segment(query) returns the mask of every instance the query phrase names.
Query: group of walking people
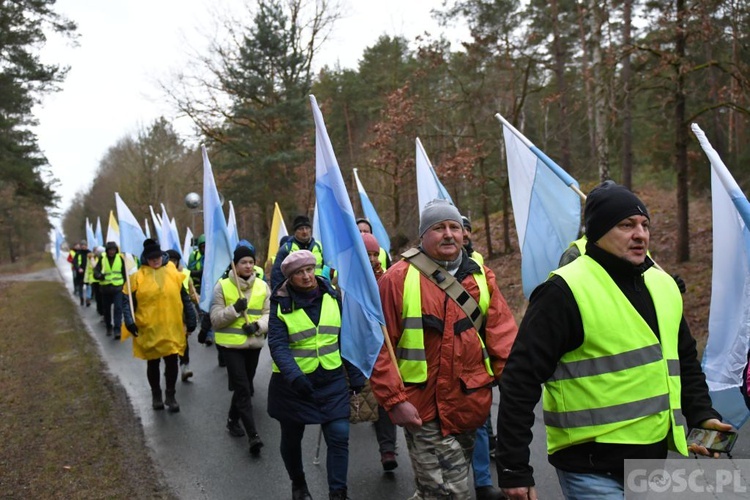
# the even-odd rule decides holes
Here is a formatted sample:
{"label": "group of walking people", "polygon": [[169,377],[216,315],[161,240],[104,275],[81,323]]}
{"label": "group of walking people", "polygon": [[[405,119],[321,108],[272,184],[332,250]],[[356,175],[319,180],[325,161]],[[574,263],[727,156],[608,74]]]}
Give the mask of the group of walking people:
{"label": "group of walking people", "polygon": [[[713,409],[690,330],[683,316],[681,293],[674,279],[655,265],[649,256],[650,216],[644,203],[627,188],[607,181],[590,192],[584,209],[585,243],[578,242],[578,256],[555,271],[533,292],[519,329],[494,275],[471,245],[471,222],[446,200],[432,200],[420,213],[419,242],[391,265],[390,256],[380,248],[366,220],[357,220],[379,289],[387,336],[368,381],[340,352],[342,298],[335,285],[335,271],[324,266],[321,244],[312,237],[310,220],[304,214],[294,218],[294,234],[279,248],[267,283],[260,277],[252,245],[237,245],[228,273],[213,286],[213,299],[198,341],[207,342],[209,329],[226,365],[231,396],[226,427],[231,436],[248,436],[250,453],[257,456],[264,444],[256,429],[253,400],[260,351],[267,341],[273,363],[268,392],[268,414],[279,422],[281,435],[279,446],[295,500],[311,499],[302,460],[302,438],[307,425],[319,425],[327,445],[326,468],[330,499],[348,499],[350,398],[371,390],[378,408],[377,431],[383,470],[396,469],[395,426],[402,426],[415,481],[414,499],[537,498],[529,454],[535,406],[542,396],[549,462],[555,467],[565,498],[624,498],[624,460],[665,458],[668,450],[709,454],[706,449],[686,441],[687,428],[731,429]],[[179,355],[184,355],[187,334],[199,324],[188,284],[197,276],[195,265],[180,271],[152,240],[146,240],[139,270],[131,277],[121,304],[126,331],[133,336],[133,355],[146,360],[154,408],[180,409],[174,397]],[[501,394],[497,422],[497,444],[491,443],[493,388],[499,385]],[[109,259],[95,267],[106,280],[121,270]],[[492,485],[490,447],[495,447],[499,489]],[[162,403],[158,368],[164,358],[167,396]],[[474,470],[473,493],[468,471]]]}

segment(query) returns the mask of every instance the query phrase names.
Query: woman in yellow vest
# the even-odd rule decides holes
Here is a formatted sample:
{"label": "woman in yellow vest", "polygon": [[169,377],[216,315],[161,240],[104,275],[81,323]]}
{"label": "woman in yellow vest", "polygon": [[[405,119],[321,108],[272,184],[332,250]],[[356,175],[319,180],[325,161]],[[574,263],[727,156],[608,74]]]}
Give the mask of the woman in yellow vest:
{"label": "woman in yellow vest", "polygon": [[[188,330],[193,331],[196,326],[196,315],[187,293],[182,286],[183,276],[169,261],[167,255],[161,251],[159,244],[151,239],[145,239],[141,262],[146,263],[130,279],[130,290],[134,311],[131,311],[130,302],[125,295],[123,302],[123,317],[126,328],[133,336],[133,353],[135,357],[147,361],[147,377],[152,393],[152,406],[154,410],[164,409],[165,405],[170,412],[177,412],[181,409],[175,398],[175,388],[178,371],[178,356],[184,353],[186,340],[183,324],[183,316]],[[160,381],[160,362],[163,357],[165,365],[166,396],[163,402]]]}
{"label": "woman in yellow vest", "polygon": [[[281,428],[281,452],[287,472],[292,482],[292,498],[298,500],[310,499],[303,468],[301,443],[306,424],[320,424],[327,444],[326,465],[330,499],[347,499],[347,487],[350,385],[353,391],[361,390],[365,382],[363,375],[340,356],[339,337],[341,322],[341,299],[327,279],[315,275],[316,257],[308,250],[299,250],[288,255],[280,266],[285,279],[274,291],[271,298],[268,342],[274,363],[268,396],[268,414],[279,421]],[[349,376],[348,384],[344,366]]]}
{"label": "woman in yellow vest", "polygon": [[254,394],[253,381],[262,347],[267,334],[271,292],[267,284],[254,273],[255,257],[254,250],[246,246],[238,245],[234,252],[233,260],[236,271],[230,271],[227,277],[219,280],[213,290],[213,298],[210,310],[211,323],[214,329],[214,340],[225,362],[229,381],[229,388],[233,393],[226,426],[230,434],[235,437],[241,437],[247,434],[249,438],[250,454],[257,455],[264,444],[257,433],[252,410],[252,398]]}

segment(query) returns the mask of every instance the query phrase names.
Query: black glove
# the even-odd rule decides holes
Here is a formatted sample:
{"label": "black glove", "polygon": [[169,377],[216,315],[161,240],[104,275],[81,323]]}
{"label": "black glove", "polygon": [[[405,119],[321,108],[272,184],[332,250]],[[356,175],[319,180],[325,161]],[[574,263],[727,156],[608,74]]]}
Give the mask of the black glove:
{"label": "black glove", "polygon": [[299,395],[305,399],[312,399],[311,397],[314,391],[313,385],[305,375],[301,375],[295,379],[292,383],[292,387]]}
{"label": "black glove", "polygon": [[684,281],[679,275],[675,274],[671,276],[674,280],[681,294],[684,294],[686,291],[686,285]]}
{"label": "black glove", "polygon": [[197,339],[200,344],[204,344],[206,343],[207,335],[208,332],[205,330],[201,329],[198,335]]}
{"label": "black glove", "polygon": [[94,272],[94,278],[99,281],[105,280],[104,279],[104,275],[100,272]]}
{"label": "black glove", "polygon": [[237,313],[241,314],[248,309],[247,308],[248,303],[247,299],[243,297],[243,298],[238,299],[233,305],[234,308]]}
{"label": "black glove", "polygon": [[138,337],[138,330],[136,324],[132,323],[128,324],[126,322],[125,326],[128,331],[135,337]]}
{"label": "black glove", "polygon": [[189,334],[194,331],[197,327],[197,325],[194,321],[193,323],[190,323],[186,324],[187,333]]}
{"label": "black glove", "polygon": [[250,322],[252,323],[247,323],[242,325],[242,329],[246,335],[253,335],[259,331],[259,324],[256,322]]}

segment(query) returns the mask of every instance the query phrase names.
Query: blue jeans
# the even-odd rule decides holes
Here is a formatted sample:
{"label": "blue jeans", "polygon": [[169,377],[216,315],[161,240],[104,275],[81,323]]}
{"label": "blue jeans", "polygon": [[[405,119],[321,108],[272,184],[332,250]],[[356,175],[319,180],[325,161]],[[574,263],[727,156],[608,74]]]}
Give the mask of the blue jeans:
{"label": "blue jeans", "polygon": [[583,500],[622,500],[624,497],[624,485],[621,479],[614,476],[606,474],[578,473],[563,471],[557,468],[556,470],[563,495],[566,499]]}
{"label": "blue jeans", "polygon": [[485,424],[476,430],[475,444],[472,459],[472,465],[474,480],[474,484],[475,488],[486,486],[493,486],[490,468],[490,448],[489,437],[491,426],[491,420],[489,416]]}
{"label": "blue jeans", "polygon": [[[337,419],[321,425],[327,448],[326,466],[329,491],[334,491],[347,488],[349,423],[348,419]],[[281,421],[281,442],[280,449],[283,460],[290,479],[294,480],[304,476],[301,445],[305,428],[304,424],[291,423]]]}

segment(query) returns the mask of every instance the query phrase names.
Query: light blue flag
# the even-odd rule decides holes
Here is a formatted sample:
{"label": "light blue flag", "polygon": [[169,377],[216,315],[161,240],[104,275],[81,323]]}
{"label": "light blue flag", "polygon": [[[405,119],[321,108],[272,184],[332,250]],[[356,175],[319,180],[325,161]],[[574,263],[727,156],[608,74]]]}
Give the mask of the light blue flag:
{"label": "light blue flag", "polygon": [[205,254],[201,288],[200,307],[203,311],[209,311],[213,295],[213,288],[220,278],[224,271],[231,263],[234,249],[229,240],[226,221],[222,208],[220,199],[205,146],[201,145],[204,169],[203,182],[203,209],[205,242]]}
{"label": "light blue flag", "polygon": [[55,259],[56,261],[60,259],[61,251],[61,247],[64,239],[62,234],[58,228],[55,228]]}
{"label": "light blue flag", "polygon": [[161,216],[162,227],[160,232],[161,236],[160,243],[160,247],[163,251],[170,250],[174,250],[181,253],[181,248],[179,238],[176,227],[174,228],[165,208],[164,204],[161,204],[162,211]]}
{"label": "light blue flag", "polygon": [[528,298],[536,287],[547,279],[550,272],[557,269],[561,255],[578,236],[581,214],[581,200],[577,181],[563,170],[501,116],[496,114],[503,126],[512,204],[522,259],[522,279],[524,295]]}
{"label": "light blue flag", "polygon": [[93,251],[97,245],[95,234],[91,224],[87,216],[85,223],[86,229],[87,245],[90,250]]}
{"label": "light blue flag", "polygon": [[384,340],[384,319],[376,280],[367,256],[362,238],[356,225],[354,213],[325,125],[322,115],[315,98],[312,94],[310,98],[316,129],[316,194],[321,238],[326,264],[339,271],[339,285],[343,292],[343,302],[341,340],[341,354],[369,378]]}
{"label": "light blue flag", "polygon": [[187,265],[192,248],[192,244],[193,234],[190,228],[186,228],[186,232],[184,241],[181,253],[182,255],[182,261],[184,266],[187,267]]}
{"label": "light blue flag", "polygon": [[120,197],[116,191],[115,195],[120,237],[120,251],[131,254],[139,258],[142,253],[143,249],[143,243],[146,238],[144,233],[131,211]]}
{"label": "light blue flag", "polygon": [[416,174],[418,193],[418,206],[420,216],[426,204],[435,199],[441,199],[453,202],[448,192],[438,178],[436,173],[423,147],[419,138],[416,138]]}
{"label": "light blue flag", "polygon": [[103,246],[104,244],[103,239],[101,222],[100,217],[97,217],[97,222],[96,226],[95,235],[97,246]]}
{"label": "light blue flag", "polygon": [[148,218],[145,218],[144,221],[144,231],[147,238],[152,238],[152,236],[150,230],[150,226],[148,222]]}
{"label": "light blue flag", "polygon": [[236,248],[240,238],[238,234],[235,211],[231,199],[229,202],[229,211],[227,223],[227,227],[229,236],[230,243],[232,248]]}
{"label": "light blue flag", "polygon": [[379,244],[386,252],[390,252],[390,239],[376,211],[359,179],[356,167],[353,171],[364,215],[368,220],[372,227],[372,231]]}
{"label": "light blue flag", "polygon": [[708,329],[709,333],[702,363],[714,408],[719,411],[725,420],[737,428],[744,424],[750,415],[740,391],[743,369],[747,361],[748,348],[750,344],[750,230],[750,203],[698,125],[692,124],[692,129],[711,164],[713,231],[713,258],[712,289]]}
{"label": "light blue flag", "polygon": [[162,223],[161,219],[155,212],[152,206],[149,204],[150,215],[151,213],[152,222],[154,226],[155,239],[160,241],[163,239],[162,230]]}

